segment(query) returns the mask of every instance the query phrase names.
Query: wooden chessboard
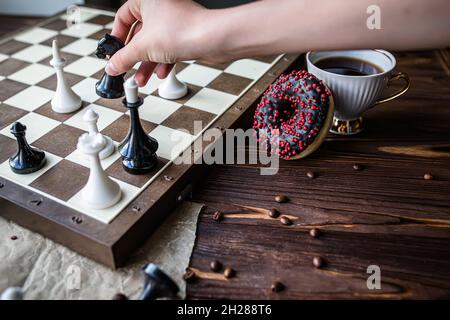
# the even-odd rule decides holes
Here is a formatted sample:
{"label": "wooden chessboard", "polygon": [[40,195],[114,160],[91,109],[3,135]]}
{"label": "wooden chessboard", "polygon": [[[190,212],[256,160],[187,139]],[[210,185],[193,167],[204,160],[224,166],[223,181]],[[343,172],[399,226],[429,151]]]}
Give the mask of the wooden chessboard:
{"label": "wooden chessboard", "polygon": [[[99,115],[98,129],[118,145],[126,135],[129,127],[129,116],[120,99],[110,100],[101,98],[95,94],[95,84],[103,74],[106,61],[97,58],[93,55],[99,39],[111,31],[114,12],[82,7],[77,24],[71,24],[69,16],[63,14],[52,18],[31,29],[16,34],[0,42],[0,197],[6,199],[1,204],[10,209],[2,211],[2,215],[113,268],[121,265],[134,248],[167,216],[176,204],[188,195],[204,167],[186,164],[176,165],[172,162],[202,134],[194,131],[193,120],[202,120],[202,130],[213,127],[226,128],[233,126],[257,100],[265,88],[294,61],[295,56],[244,59],[220,65],[212,65],[196,61],[179,62],[176,66],[179,79],[188,83],[189,94],[179,100],[171,101],[160,98],[156,90],[161,81],[154,74],[146,86],[139,89],[144,102],[139,111],[144,130],[159,142],[158,156],[160,165],[149,175],[130,175],[123,170],[119,152],[101,161],[102,165],[110,177],[119,183],[123,192],[122,200],[113,207],[103,210],[93,210],[85,207],[79,194],[89,175],[88,163],[76,148],[78,137],[88,129],[82,117],[87,108],[93,108]],[[51,43],[54,38],[58,39],[62,55],[67,61],[65,72],[69,83],[83,101],[83,108],[71,114],[57,114],[52,111],[50,103],[56,88],[55,70],[48,64],[51,57]],[[47,165],[37,172],[26,175],[14,174],[9,167],[8,159],[16,150],[16,142],[10,132],[10,127],[17,120],[27,126],[27,139],[30,144],[45,151],[47,158]],[[138,65],[127,76],[133,75]]]}

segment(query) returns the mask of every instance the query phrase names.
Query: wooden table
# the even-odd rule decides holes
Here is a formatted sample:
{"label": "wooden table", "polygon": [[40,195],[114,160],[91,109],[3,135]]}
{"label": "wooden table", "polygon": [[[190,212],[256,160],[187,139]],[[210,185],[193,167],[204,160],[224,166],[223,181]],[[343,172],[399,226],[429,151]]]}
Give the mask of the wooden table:
{"label": "wooden table", "polygon": [[[187,295],[189,299],[206,298],[336,299],[367,298],[383,299],[450,298],[450,51],[397,52],[398,69],[411,75],[412,83],[410,91],[397,100],[370,110],[365,117],[367,129],[358,136],[349,137],[330,135],[319,151],[306,159],[298,161],[282,161],[277,176],[260,176],[258,166],[246,165],[219,165],[212,171],[194,196],[194,201],[208,204],[199,220],[196,242],[190,264],[201,279],[187,285]],[[209,271],[209,262],[215,259],[237,270],[237,276],[230,280]],[[369,290],[366,286],[368,265],[378,265],[381,270],[381,290]],[[269,218],[266,211],[274,207],[283,214],[293,218],[294,224],[290,226],[281,225],[280,220]],[[275,279],[286,285],[286,290],[279,293],[271,293],[270,286]],[[321,256],[326,263],[322,269],[316,269],[312,262],[315,256]],[[226,214],[223,222],[215,222],[211,216],[217,209]],[[289,203],[278,204],[273,199],[276,194],[288,195]],[[320,238],[312,238],[308,232],[313,226],[321,230]],[[317,179],[307,179],[306,171],[316,172]],[[365,170],[355,171],[352,167],[354,163],[361,164]],[[435,178],[428,181],[422,177],[428,172]]]}

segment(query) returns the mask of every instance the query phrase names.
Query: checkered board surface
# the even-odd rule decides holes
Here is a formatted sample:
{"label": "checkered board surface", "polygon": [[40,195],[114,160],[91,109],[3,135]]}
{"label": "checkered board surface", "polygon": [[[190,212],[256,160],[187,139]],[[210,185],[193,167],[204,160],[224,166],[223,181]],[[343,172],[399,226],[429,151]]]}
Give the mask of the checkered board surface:
{"label": "checkered board surface", "polygon": [[[193,120],[202,120],[204,129],[221,115],[266,72],[277,61],[278,57],[245,59],[222,65],[210,65],[195,61],[186,61],[176,65],[179,79],[188,84],[189,92],[187,96],[175,101],[164,100],[158,96],[157,89],[161,81],[154,74],[147,85],[139,90],[145,103],[139,108],[142,125],[148,134],[158,140],[159,167],[149,175],[130,175],[122,169],[120,156],[117,152],[102,161],[103,168],[122,187],[122,199],[117,205],[104,210],[93,210],[85,208],[79,193],[87,181],[89,173],[87,160],[75,149],[79,136],[88,130],[82,118],[86,108],[93,108],[99,115],[98,127],[102,133],[112,138],[117,145],[126,136],[130,120],[120,99],[112,100],[103,99],[95,94],[95,84],[104,72],[105,61],[97,58],[93,55],[99,39],[111,31],[114,13],[90,8],[81,8],[79,23],[70,26],[67,15],[61,15],[44,24],[0,42],[0,176],[102,222],[109,223],[145,188],[150,184],[177,155],[190,145],[195,138],[193,130]],[[83,108],[72,114],[57,114],[52,111],[50,103],[56,88],[56,77],[54,69],[49,65],[52,51],[51,43],[57,37],[63,57],[67,60],[65,71],[68,82],[83,101]],[[16,141],[9,131],[15,120],[27,125],[27,139],[30,144],[46,151],[47,163],[41,171],[26,175],[17,175],[10,170],[8,158],[16,152]],[[172,141],[174,132],[181,141]],[[137,65],[127,76],[135,72]]]}

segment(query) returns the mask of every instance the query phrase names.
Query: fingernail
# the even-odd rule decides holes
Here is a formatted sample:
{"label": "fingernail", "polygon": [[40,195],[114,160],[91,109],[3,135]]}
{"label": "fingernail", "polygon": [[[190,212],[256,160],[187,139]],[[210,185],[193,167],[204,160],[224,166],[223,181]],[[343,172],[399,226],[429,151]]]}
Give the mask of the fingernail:
{"label": "fingernail", "polygon": [[119,73],[112,62],[110,61],[108,61],[105,67],[105,69],[106,73],[112,76],[115,76],[119,74]]}

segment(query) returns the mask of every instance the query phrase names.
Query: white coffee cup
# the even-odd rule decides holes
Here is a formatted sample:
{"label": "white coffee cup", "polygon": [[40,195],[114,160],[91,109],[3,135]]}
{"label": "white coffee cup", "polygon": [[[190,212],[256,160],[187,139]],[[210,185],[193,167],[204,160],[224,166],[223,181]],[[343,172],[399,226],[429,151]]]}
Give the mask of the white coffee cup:
{"label": "white coffee cup", "polygon": [[[334,133],[346,135],[359,133],[362,129],[362,114],[370,108],[374,106],[394,99],[405,93],[409,88],[410,84],[410,80],[407,74],[403,73],[394,73],[393,70],[396,65],[396,59],[392,54],[384,50],[350,50],[348,51],[335,51],[307,52],[306,59],[308,71],[324,82],[329,87],[333,94],[335,105],[333,124],[330,131]],[[322,60],[331,58],[347,58],[361,60],[375,66],[380,72],[367,75],[346,75],[332,72],[319,68],[316,64]],[[402,80],[406,83],[400,90],[384,98],[380,99],[385,89],[395,80]]]}

